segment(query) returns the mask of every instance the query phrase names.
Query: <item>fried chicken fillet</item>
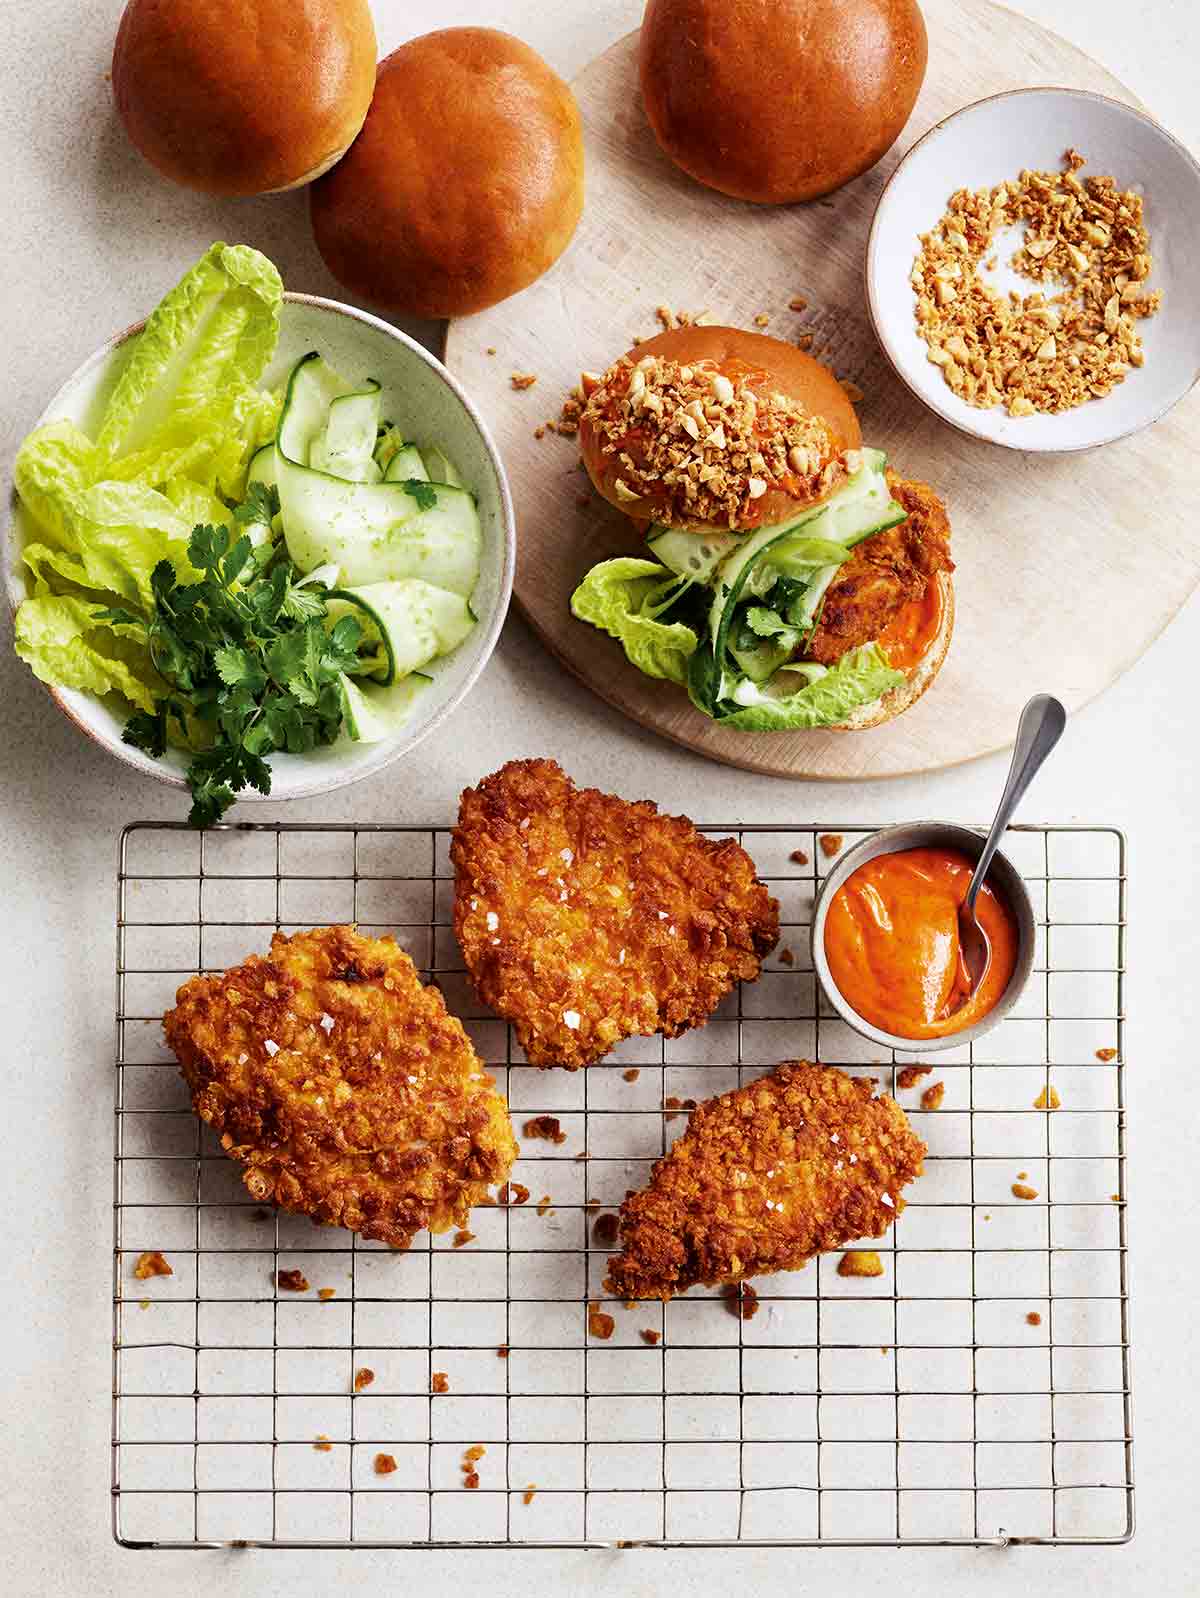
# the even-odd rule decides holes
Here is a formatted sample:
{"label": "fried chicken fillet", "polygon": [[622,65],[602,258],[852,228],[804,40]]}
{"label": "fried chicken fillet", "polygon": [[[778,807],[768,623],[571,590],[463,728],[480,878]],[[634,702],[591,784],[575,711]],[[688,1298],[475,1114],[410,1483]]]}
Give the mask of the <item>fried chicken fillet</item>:
{"label": "fried chicken fillet", "polygon": [[928,584],[942,571],[951,572],[955,569],[950,554],[950,526],[944,507],[935,492],[924,482],[902,479],[889,469],[887,479],[892,495],[908,513],[907,519],[893,528],[873,534],[857,545],[827,590],[817,627],[805,651],[805,657],[831,666],[848,650],[878,638],[903,604],[923,598]]}
{"label": "fried chicken fillet", "polygon": [[628,1035],[661,1033],[671,1038],[704,1023],[737,981],[753,981],[778,937],[778,906],[757,877],[752,860],[734,840],[704,838],[687,818],[661,815],[650,801],[627,802],[592,789],[577,789],[554,760],[514,761],[463,794],[450,854],[456,870],[454,927],[479,998],[512,1024],[529,1061],[576,1069],[599,1059]]}
{"label": "fried chicken fillet", "polygon": [[505,1102],[485,1073],[460,1022],[447,1013],[440,991],[422,985],[411,959],[390,939],[367,939],[345,925],[273,938],[269,957],[256,956],[222,975],[195,977],[178,990],[176,1007],[163,1018],[167,1040],[180,1062],[197,1114],[218,1133],[225,1152],[245,1165],[243,1180],[254,1198],[404,1249],[422,1227],[438,1232],[463,1223],[472,1205],[484,1200],[489,1185],[505,1181],[517,1152]]}
{"label": "fried chicken fillet", "polygon": [[610,1263],[605,1289],[620,1298],[655,1297],[666,1300],[698,1283],[710,1286],[804,1265],[814,1256],[859,1238],[882,1236],[905,1204],[900,1192],[920,1171],[926,1148],[892,1097],[871,1095],[875,1082],[813,1063],[794,1060],[746,1086],[702,1103],[692,1114],[689,1127],[653,1169],[648,1187],[627,1197],[620,1207],[620,1251]]}

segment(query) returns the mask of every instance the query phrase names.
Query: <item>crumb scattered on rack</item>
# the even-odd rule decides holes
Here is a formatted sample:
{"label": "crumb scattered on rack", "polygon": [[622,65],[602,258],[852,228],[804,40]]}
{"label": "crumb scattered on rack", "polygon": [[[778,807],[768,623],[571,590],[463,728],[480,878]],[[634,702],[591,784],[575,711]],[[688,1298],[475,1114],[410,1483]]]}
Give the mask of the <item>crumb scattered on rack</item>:
{"label": "crumb scattered on rack", "polygon": [[1121,1195],[1117,1192],[1110,1194],[1110,1200],[1114,1203],[1121,1203]]}
{"label": "crumb scattered on rack", "polygon": [[551,1206],[552,1201],[550,1194],[544,1194],[539,1200],[537,1204],[537,1213],[539,1217],[545,1217],[547,1213],[552,1213]]}
{"label": "crumb scattered on rack", "polygon": [[296,1268],[280,1270],[276,1272],[276,1284],[279,1289],[291,1292],[303,1293],[309,1291],[310,1285],[302,1270]]}
{"label": "crumb scattered on rack", "polygon": [[567,1135],[562,1129],[558,1118],[552,1115],[545,1114],[526,1120],[521,1131],[526,1138],[544,1140],[559,1145],[565,1142]]}
{"label": "crumb scattered on rack", "polygon": [[449,1381],[447,1373],[435,1370],[431,1375],[430,1389],[432,1394],[446,1394],[449,1390]]}
{"label": "crumb scattered on rack", "polygon": [[598,1198],[592,1197],[585,1200],[584,1208],[587,1210],[597,1209],[601,1207],[601,1202]]}
{"label": "crumb scattered on rack", "polygon": [[476,1234],[465,1228],[456,1232],[454,1236],[452,1246],[456,1249],[463,1247],[475,1240]]}
{"label": "crumb scattered on rack", "polygon": [[329,1286],[318,1289],[317,1296],[322,1301],[328,1301],[333,1299],[336,1295],[336,1288]]}
{"label": "crumb scattered on rack", "polygon": [[879,1252],[871,1250],[850,1250],[843,1254],[837,1265],[837,1274],[844,1278],[871,1278],[884,1276],[884,1267]]}
{"label": "crumb scattered on rack", "polygon": [[1031,1311],[1026,1314],[1025,1319],[1027,1324],[1033,1327],[1040,1326],[1042,1318],[1039,1312],[1035,1311]]}
{"label": "crumb scattered on rack", "polygon": [[361,1392],[375,1381],[375,1372],[370,1367],[361,1367],[355,1373],[353,1381],[353,1392]]}
{"label": "crumb scattered on rack", "polygon": [[921,1096],[921,1104],[923,1109],[927,1111],[935,1111],[941,1107],[945,1093],[945,1084],[942,1080],[932,1084],[924,1090]]}
{"label": "crumb scattered on rack", "polygon": [[617,1213],[609,1211],[601,1214],[597,1217],[593,1225],[593,1240],[599,1247],[608,1248],[612,1247],[618,1237],[619,1222]]}
{"label": "crumb scattered on rack", "polygon": [[145,1280],[155,1277],[174,1275],[173,1269],[160,1250],[144,1251],[140,1254],[133,1268],[133,1277],[139,1280]]}
{"label": "crumb scattered on rack", "polygon": [[629,1311],[637,1308],[638,1300],[625,1299],[622,1304],[623,1309]]}
{"label": "crumb scattered on rack", "polygon": [[139,1301],[139,1309],[144,1310],[148,1310],[151,1306],[151,1300],[147,1299],[143,1299]]}
{"label": "crumb scattered on rack", "polygon": [[643,1328],[640,1333],[643,1342],[650,1346],[657,1346],[661,1340],[661,1333],[653,1328]]}
{"label": "crumb scattered on rack", "polygon": [[463,1486],[471,1491],[479,1487],[479,1476],[475,1468],[476,1463],[486,1454],[486,1449],[483,1445],[477,1444],[465,1449],[460,1468],[463,1474]]}
{"label": "crumb scattered on rack", "polygon": [[1057,1090],[1052,1084],[1043,1088],[1033,1103],[1033,1108],[1041,1110],[1056,1110],[1061,1108],[1061,1100]]}
{"label": "crumb scattered on rack", "polygon": [[743,1321],[754,1319],[759,1307],[757,1291],[749,1284],[744,1282],[730,1287],[724,1293],[725,1305],[731,1314]]}
{"label": "crumb scattered on rack", "polygon": [[508,1359],[510,1352],[509,1347],[506,1345],[500,1345],[496,1351],[498,1359]]}
{"label": "crumb scattered on rack", "polygon": [[593,1301],[588,1303],[588,1330],[590,1335],[600,1340],[608,1341],[612,1336],[615,1328],[615,1322],[612,1315],[600,1309],[599,1304]]}
{"label": "crumb scattered on rack", "polygon": [[765,312],[760,312],[754,318],[754,325],[760,329],[764,329],[769,326],[771,318],[769,314]]}
{"label": "crumb scattered on rack", "polygon": [[1039,1197],[1038,1191],[1024,1182],[1013,1182],[1011,1189],[1013,1196],[1019,1199],[1028,1201],[1035,1200]]}
{"label": "crumb scattered on rack", "polygon": [[573,1156],[574,1162],[582,1162],[587,1161],[590,1157],[588,1151],[580,1151]]}
{"label": "crumb scattered on rack", "polygon": [[692,1098],[680,1098],[671,1094],[665,1098],[663,1102],[664,1109],[668,1112],[665,1116],[665,1121],[669,1122],[675,1119],[677,1114],[693,1110],[697,1107],[696,1100]]}
{"label": "crumb scattered on rack", "polygon": [[496,347],[492,346],[488,346],[485,353],[489,356],[494,356],[498,353]]}
{"label": "crumb scattered on rack", "polygon": [[1110,1062],[1116,1058],[1118,1053],[1118,1049],[1111,1047],[1106,1047],[1095,1050],[1096,1058],[1101,1061],[1106,1063]]}
{"label": "crumb scattered on rack", "polygon": [[526,1486],[522,1496],[522,1501],[525,1506],[530,1505],[533,1501],[537,1491],[537,1485],[529,1482]]}
{"label": "crumb scattered on rack", "polygon": [[327,1434],[317,1434],[312,1446],[315,1451],[324,1452],[328,1452],[332,1451],[333,1444],[328,1438]]}
{"label": "crumb scattered on rack", "polygon": [[843,844],[843,836],[838,834],[822,834],[819,838],[819,844],[823,853],[827,858],[831,858],[839,852]]}
{"label": "crumb scattered on rack", "polygon": [[629,1083],[637,1081],[640,1075],[640,1069],[632,1067],[622,1073],[624,1080]]}
{"label": "crumb scattered on rack", "polygon": [[537,381],[537,374],[514,371],[510,377],[511,386],[514,390],[521,391],[530,389]]}
{"label": "crumb scattered on rack", "polygon": [[397,1462],[394,1456],[388,1453],[378,1452],[374,1458],[374,1470],[377,1475],[389,1475],[397,1471]]}
{"label": "crumb scattered on rack", "polygon": [[497,1196],[497,1203],[502,1206],[522,1205],[526,1203],[530,1196],[530,1189],[518,1182],[511,1182],[503,1185],[499,1190]]}
{"label": "crumb scattered on rack", "polygon": [[810,863],[810,857],[803,849],[796,849],[791,852],[788,857],[791,862],[799,865],[804,866]]}
{"label": "crumb scattered on rack", "polygon": [[897,1088],[901,1090],[908,1090],[915,1086],[918,1081],[932,1072],[932,1067],[924,1064],[911,1064],[901,1068],[896,1077]]}
{"label": "crumb scattered on rack", "polygon": [[540,425],[534,429],[533,435],[536,440],[540,441],[545,438],[547,429],[544,425]]}
{"label": "crumb scattered on rack", "polygon": [[789,967],[794,966],[795,961],[795,957],[793,952],[789,946],[786,946],[779,951],[778,958],[781,964]]}

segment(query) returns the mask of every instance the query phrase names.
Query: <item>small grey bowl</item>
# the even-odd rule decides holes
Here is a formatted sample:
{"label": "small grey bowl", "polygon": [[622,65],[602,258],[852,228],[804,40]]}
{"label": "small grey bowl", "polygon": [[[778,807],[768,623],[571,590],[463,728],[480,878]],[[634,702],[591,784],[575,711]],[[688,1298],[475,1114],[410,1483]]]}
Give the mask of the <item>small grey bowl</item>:
{"label": "small grey bowl", "polygon": [[1026,986],[1034,961],[1036,926],[1032,901],[1019,873],[1003,853],[997,850],[987,880],[1010,907],[1018,926],[1018,953],[1013,975],[1000,1000],[986,1016],[972,1026],[942,1037],[914,1039],[892,1034],[869,1023],[848,1004],[833,981],[825,951],[825,926],[829,908],[838,890],[858,867],[881,855],[921,847],[939,846],[957,849],[977,860],[985,840],[985,833],[951,823],[919,821],[882,829],[845,853],[826,876],[816,900],[811,931],[812,962],[823,992],[840,1017],[859,1034],[886,1048],[910,1053],[939,1051],[966,1045],[992,1028],[1011,1011]]}

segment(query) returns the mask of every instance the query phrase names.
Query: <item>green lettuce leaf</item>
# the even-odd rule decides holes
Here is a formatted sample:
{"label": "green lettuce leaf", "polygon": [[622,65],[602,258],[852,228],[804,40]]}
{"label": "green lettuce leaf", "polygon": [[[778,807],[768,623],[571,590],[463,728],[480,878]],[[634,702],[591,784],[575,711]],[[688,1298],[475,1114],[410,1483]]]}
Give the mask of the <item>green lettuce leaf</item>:
{"label": "green lettuce leaf", "polygon": [[[904,674],[893,669],[876,642],[850,649],[837,664],[793,693],[780,695],[743,680],[736,687],[740,708],[723,713],[730,700],[723,700],[716,715],[721,725],[745,731],[772,731],[826,727],[841,721],[858,708],[871,703],[905,680]],[[800,670],[795,673],[786,670],[777,673],[771,684],[778,690],[785,678],[793,675],[802,680],[810,673]]]}
{"label": "green lettuce leaf", "polygon": [[[100,476],[119,458],[135,456],[137,479],[155,486],[168,476],[212,474],[212,482],[223,481],[261,435],[269,404],[256,388],[276,346],[283,290],[278,271],[264,256],[247,246],[215,243],[163,299],[146,322],[108,402],[96,442]],[[209,463],[200,470],[197,457],[202,445]],[[193,452],[186,466],[179,452]]]}
{"label": "green lettuce leaf", "polygon": [[28,435],[21,444],[14,465],[14,485],[19,496],[43,537],[53,543],[68,548],[76,545],[79,499],[95,478],[97,451],[90,439],[71,421],[59,420],[41,426]]}
{"label": "green lettuce leaf", "polygon": [[664,581],[677,582],[675,576],[657,562],[631,557],[619,557],[599,563],[588,572],[571,597],[572,614],[620,641],[630,662],[646,675],[683,684],[687,679],[688,660],[698,648],[697,634],[683,622],[666,623],[643,611],[661,598]]}
{"label": "green lettuce leaf", "polygon": [[24,601],[18,608],[14,626],[16,652],[42,681],[63,687],[86,691],[102,696],[116,691],[142,710],[151,711],[164,686],[152,664],[144,633],[135,627],[97,622],[96,613],[100,607],[70,595],[44,594]]}

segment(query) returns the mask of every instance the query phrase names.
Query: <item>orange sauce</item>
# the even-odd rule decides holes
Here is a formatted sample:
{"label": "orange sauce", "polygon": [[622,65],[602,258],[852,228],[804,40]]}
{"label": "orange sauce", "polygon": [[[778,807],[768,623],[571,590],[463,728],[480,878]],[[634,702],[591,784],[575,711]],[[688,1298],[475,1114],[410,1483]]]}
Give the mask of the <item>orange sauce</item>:
{"label": "orange sauce", "polygon": [[958,912],[970,882],[974,862],[961,850],[921,848],[881,855],[859,867],[842,886],[831,903],[825,926],[825,949],[834,983],[849,1005],[868,1022],[895,1035],[914,1039],[938,1037],[958,1032],[982,1019],[1004,995],[1016,964],[1018,933],[1014,915],[986,883],[977,897],[977,914],[991,944],[991,963],[980,986],[972,993],[959,942]]}
{"label": "orange sauce", "polygon": [[911,671],[918,665],[937,635],[942,623],[943,609],[941,584],[934,578],[930,578],[923,597],[906,602],[894,615],[880,634],[878,641],[892,667],[899,671]]}

